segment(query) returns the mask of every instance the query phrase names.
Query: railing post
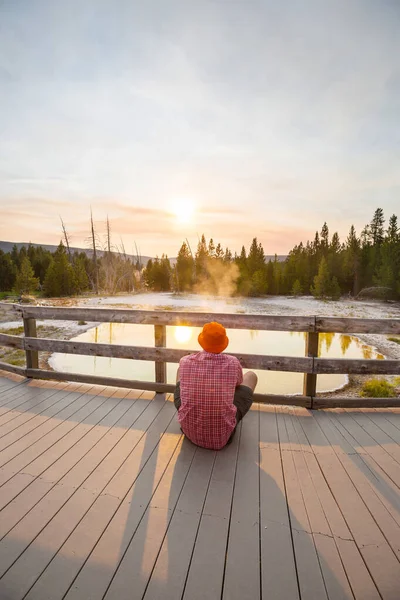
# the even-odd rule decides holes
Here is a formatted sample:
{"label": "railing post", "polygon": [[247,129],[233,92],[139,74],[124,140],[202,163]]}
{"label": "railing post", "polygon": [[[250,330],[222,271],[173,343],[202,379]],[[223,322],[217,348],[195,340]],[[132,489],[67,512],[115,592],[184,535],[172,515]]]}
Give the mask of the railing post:
{"label": "railing post", "polygon": [[[303,396],[309,396],[311,399],[311,408],[312,406],[312,401],[316,394],[317,374],[313,373],[304,373]],[[307,335],[306,340],[305,357],[318,357],[319,336],[318,332],[308,332]]]}
{"label": "railing post", "polygon": [[[166,347],[166,325],[154,325],[155,341],[155,347]],[[156,383],[167,383],[167,366],[165,362],[161,362],[155,361],[155,379]]]}
{"label": "railing post", "polygon": [[[36,318],[29,318],[23,317],[24,329],[24,333],[25,337],[37,337],[36,322]],[[25,350],[26,356],[26,369],[39,369],[38,351],[30,350]]]}

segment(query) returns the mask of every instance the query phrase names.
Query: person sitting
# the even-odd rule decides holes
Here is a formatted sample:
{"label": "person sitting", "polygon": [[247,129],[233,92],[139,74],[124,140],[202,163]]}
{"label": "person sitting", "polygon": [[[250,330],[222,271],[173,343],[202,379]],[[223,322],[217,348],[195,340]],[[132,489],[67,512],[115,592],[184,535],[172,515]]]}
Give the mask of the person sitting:
{"label": "person sitting", "polygon": [[177,380],[174,396],[174,402],[178,412],[178,418],[182,431],[194,444],[208,449],[219,450],[232,440],[238,423],[250,409],[253,401],[253,393],[257,383],[257,376],[251,370],[244,375],[240,362],[236,357],[223,353],[229,343],[225,328],[217,322],[205,323],[198,337],[198,341],[203,350],[197,353],[186,356],[181,359],[177,374]]}

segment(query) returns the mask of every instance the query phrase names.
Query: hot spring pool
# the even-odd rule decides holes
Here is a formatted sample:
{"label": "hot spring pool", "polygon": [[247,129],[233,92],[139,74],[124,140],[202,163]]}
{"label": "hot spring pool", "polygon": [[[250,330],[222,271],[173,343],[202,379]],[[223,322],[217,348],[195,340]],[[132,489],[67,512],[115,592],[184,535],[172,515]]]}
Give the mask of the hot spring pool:
{"label": "hot spring pool", "polygon": [[[155,381],[155,367],[154,362],[67,354],[53,354],[49,362],[53,368],[60,371],[147,381]],[[226,331],[230,340],[228,351],[244,353],[289,356],[305,356],[305,333],[230,329]],[[105,343],[125,345],[150,346],[154,347],[154,326],[144,325],[104,323],[74,338],[75,341]],[[319,336],[320,341],[319,356],[334,358],[370,358],[384,359],[384,356],[355,337],[336,333],[326,333]],[[279,394],[302,394],[303,374],[297,373],[255,370],[259,379],[257,392]],[[181,326],[167,328],[167,347],[171,348],[195,350],[200,349],[197,340],[200,328]],[[317,379],[317,392],[331,391],[341,387],[347,382],[347,375],[319,375]],[[168,363],[167,368],[168,383],[175,383],[177,364]]]}

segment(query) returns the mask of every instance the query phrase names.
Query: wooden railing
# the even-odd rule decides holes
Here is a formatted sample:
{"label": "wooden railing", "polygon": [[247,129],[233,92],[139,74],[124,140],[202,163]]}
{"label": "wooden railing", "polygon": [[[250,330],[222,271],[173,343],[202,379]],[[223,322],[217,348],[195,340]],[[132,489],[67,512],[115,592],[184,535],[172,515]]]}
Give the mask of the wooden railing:
{"label": "wooden railing", "polygon": [[[201,326],[205,323],[216,319],[228,329],[295,331],[307,333],[305,357],[292,357],[234,353],[244,368],[304,373],[303,395],[292,396],[268,394],[255,394],[255,400],[277,404],[295,404],[313,408],[325,406],[389,406],[400,405],[400,398],[356,398],[336,397],[324,398],[316,396],[317,374],[400,374],[400,362],[396,360],[318,358],[319,333],[330,332],[352,334],[363,333],[400,334],[400,319],[371,319],[306,316],[282,316],[131,310],[127,309],[50,307],[0,303],[0,308],[6,310],[23,319],[24,327],[24,337],[0,333],[0,345],[23,349],[26,354],[26,368],[13,366],[0,361],[0,369],[17,373],[30,378],[53,379],[61,381],[74,381],[155,391],[161,393],[173,391],[175,385],[167,383],[166,363],[178,363],[182,357],[198,350],[183,350],[166,348],[166,326]],[[154,325],[155,347],[145,347],[58,340],[46,338],[37,338],[36,333],[36,319],[121,323]],[[146,360],[155,362],[155,382],[149,382],[45,370],[39,368],[38,351]]]}

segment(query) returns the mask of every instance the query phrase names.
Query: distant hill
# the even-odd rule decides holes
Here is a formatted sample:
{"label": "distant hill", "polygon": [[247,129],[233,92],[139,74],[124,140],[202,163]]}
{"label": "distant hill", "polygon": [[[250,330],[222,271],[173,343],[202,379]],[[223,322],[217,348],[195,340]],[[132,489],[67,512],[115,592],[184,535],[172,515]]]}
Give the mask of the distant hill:
{"label": "distant hill", "polygon": [[[14,242],[0,241],[0,248],[2,251],[7,253],[12,251],[13,246],[16,245],[18,249],[22,248],[23,246],[28,247],[29,243]],[[40,246],[44,249],[54,253],[57,248],[57,245],[41,244],[31,243],[31,246],[37,247]],[[84,252],[87,256],[92,257],[92,249],[72,247],[71,245],[71,252]],[[146,265],[148,261],[153,257],[143,256],[141,258],[142,265]],[[128,257],[136,261],[136,256],[127,254]],[[105,252],[98,250],[97,252],[99,256],[103,256]],[[176,259],[170,259],[173,265]]]}
{"label": "distant hill", "polygon": [[[282,262],[286,260],[287,256],[288,255],[277,255],[277,260],[278,262]],[[268,262],[271,260],[272,261],[274,261],[275,257],[275,255],[266,255],[265,257],[265,261]]]}
{"label": "distant hill", "polygon": [[[11,252],[14,245],[19,249],[24,246],[28,247],[30,243],[22,242],[16,242],[0,241],[0,249],[4,252]],[[32,243],[30,244],[35,247],[41,246],[44,249],[54,253],[57,248],[57,245],[40,244]],[[85,252],[88,256],[92,257],[92,250],[85,248],[81,248],[71,247],[71,252]],[[145,266],[150,259],[155,257],[143,256],[141,258],[142,265]],[[277,260],[282,263],[287,257],[287,255],[277,255]],[[274,260],[275,255],[266,255],[265,257],[266,263],[270,260]],[[176,258],[170,258],[171,265],[175,265],[176,261]],[[129,258],[136,261],[136,256],[128,254],[127,255]],[[98,249],[98,255],[103,256],[104,252]]]}

